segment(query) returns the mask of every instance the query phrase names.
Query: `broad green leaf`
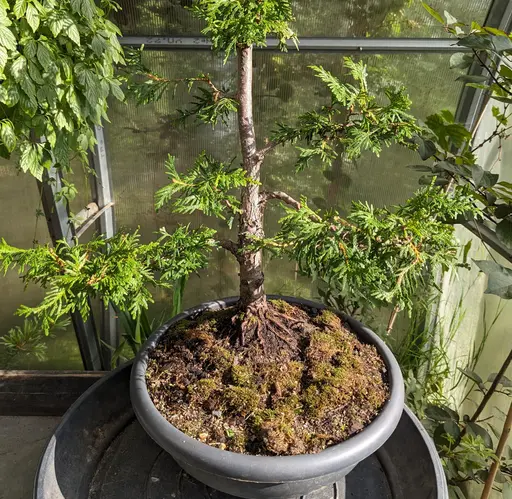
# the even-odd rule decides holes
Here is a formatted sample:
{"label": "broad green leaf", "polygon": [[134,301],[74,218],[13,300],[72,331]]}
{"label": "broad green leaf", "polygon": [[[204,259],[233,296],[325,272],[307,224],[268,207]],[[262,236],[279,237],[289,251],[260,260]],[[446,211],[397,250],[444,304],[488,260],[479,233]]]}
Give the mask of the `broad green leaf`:
{"label": "broad green leaf", "polygon": [[433,167],[428,165],[416,164],[414,165],[408,165],[407,168],[415,170],[420,172],[431,173],[433,172]]}
{"label": "broad green leaf", "polygon": [[480,425],[476,423],[469,422],[467,425],[468,433],[472,434],[475,436],[480,436],[483,440],[486,447],[492,449],[493,445],[492,439],[488,432]]}
{"label": "broad green leaf", "polygon": [[486,273],[488,277],[488,287],[486,291],[487,294],[493,294],[505,299],[512,299],[512,270],[492,261],[475,261],[475,262],[482,272]]}
{"label": "broad green leaf", "polygon": [[47,71],[53,63],[54,65],[54,58],[52,53],[47,46],[43,42],[39,42],[37,46],[37,58],[42,67]]}
{"label": "broad green leaf", "polygon": [[19,55],[17,59],[13,61],[10,71],[15,80],[19,82],[26,77],[27,65],[27,60],[23,55]]}
{"label": "broad green leaf", "polygon": [[496,217],[501,219],[506,217],[511,214],[512,214],[512,205],[510,204],[499,204],[494,211],[494,214]]}
{"label": "broad green leaf", "polygon": [[66,34],[76,45],[80,46],[81,41],[80,40],[80,36],[79,31],[76,24],[72,21],[66,28]]}
{"label": "broad green leaf", "polygon": [[496,234],[499,240],[508,248],[512,248],[512,222],[509,218],[505,218],[497,224],[496,229]]}
{"label": "broad green leaf", "polygon": [[33,4],[29,4],[27,7],[26,14],[26,18],[29,25],[32,29],[35,33],[39,27],[40,23],[40,18],[39,13],[36,8]]}
{"label": "broad green leaf", "polygon": [[445,409],[435,405],[430,405],[425,409],[425,413],[427,417],[433,420],[442,422],[452,420],[452,415]]}
{"label": "broad green leaf", "polygon": [[13,8],[13,12],[18,20],[23,17],[24,17],[25,13],[26,12],[28,3],[27,0],[16,0],[16,1]]}
{"label": "broad green leaf", "polygon": [[91,44],[91,49],[94,51],[97,56],[100,56],[104,53],[107,48],[107,43],[105,39],[100,35],[96,34],[93,38]]}
{"label": "broad green leaf", "polygon": [[16,134],[12,123],[8,120],[3,120],[1,124],[0,133],[0,137],[3,143],[9,152],[13,152],[16,147]]}
{"label": "broad green leaf", "polygon": [[36,58],[37,50],[37,42],[33,39],[29,39],[25,45],[24,49],[24,53],[25,57],[29,60],[33,60]]}
{"label": "broad green leaf", "polygon": [[3,72],[7,63],[8,59],[8,56],[7,51],[4,47],[0,47],[0,72]]}
{"label": "broad green leaf", "polygon": [[477,188],[482,187],[492,187],[498,182],[499,178],[499,174],[494,174],[488,171],[484,170],[480,165],[475,164],[471,166],[472,177],[474,181]]}
{"label": "broad green leaf", "polygon": [[467,54],[458,52],[452,55],[450,59],[450,68],[455,69],[467,69],[472,65],[473,61],[473,57]]}
{"label": "broad green leaf", "polygon": [[420,136],[416,136],[413,140],[418,146],[418,152],[422,160],[426,160],[433,156],[437,152],[437,148],[434,142],[428,139],[424,139]]}
{"label": "broad green leaf", "polygon": [[41,146],[41,144],[35,144],[28,142],[22,144],[21,148],[20,165],[23,172],[29,172],[38,180],[42,181],[42,176],[44,168],[41,162],[41,156],[38,150],[38,146]]}
{"label": "broad green leaf", "polygon": [[506,65],[504,64],[503,63],[500,67],[499,71],[500,75],[504,77],[504,78],[511,79],[512,81],[512,69]]}
{"label": "broad green leaf", "polygon": [[93,19],[95,11],[95,6],[92,0],[71,0],[71,4],[73,11],[82,15],[89,21]]}
{"label": "broad green leaf", "polygon": [[499,53],[501,53],[508,52],[512,50],[512,42],[508,37],[498,36],[492,35],[491,38],[492,45],[493,45],[495,50]]}
{"label": "broad green leaf", "polygon": [[458,46],[462,46],[474,49],[484,50],[492,48],[492,44],[491,40],[487,37],[472,33],[460,39],[457,43]]}
{"label": "broad green leaf", "polygon": [[30,61],[28,64],[28,72],[31,78],[36,84],[40,85],[44,84],[44,80],[36,64]]}
{"label": "broad green leaf", "polygon": [[422,2],[422,4],[426,11],[440,23],[444,25],[446,23],[440,14],[440,13],[435,10],[426,3],[424,2]]}
{"label": "broad green leaf", "polygon": [[125,96],[119,85],[120,85],[119,82],[115,81],[110,81],[110,89],[113,96],[117,99],[124,102]]}
{"label": "broad green leaf", "polygon": [[17,43],[14,35],[8,27],[0,25],[0,46],[2,46],[9,50],[16,50]]}

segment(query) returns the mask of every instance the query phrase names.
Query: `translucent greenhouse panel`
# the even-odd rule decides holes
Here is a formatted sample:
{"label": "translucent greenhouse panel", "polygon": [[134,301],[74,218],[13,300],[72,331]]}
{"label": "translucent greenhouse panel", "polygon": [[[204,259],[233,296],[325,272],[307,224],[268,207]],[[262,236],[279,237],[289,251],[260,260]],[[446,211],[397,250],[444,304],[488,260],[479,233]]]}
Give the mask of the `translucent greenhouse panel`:
{"label": "translucent greenhouse panel", "polygon": [[[113,102],[109,115],[112,123],[106,125],[106,141],[114,188],[116,223],[118,228],[140,229],[142,239],[148,241],[161,226],[173,227],[178,223],[209,224],[225,235],[229,233],[224,223],[201,216],[176,216],[165,210],[154,213],[154,192],[166,183],[164,164],[168,154],[176,156],[178,170],[186,169],[203,150],[222,160],[229,161],[237,157],[238,151],[236,123],[233,118],[227,126],[210,127],[190,122],[185,128],[173,125],[177,108],[185,108],[191,99],[185,88],[179,87],[174,98],[172,88],[159,103],[139,107]],[[378,158],[367,153],[357,161],[339,160],[326,171],[319,165],[297,175],[293,167],[297,154],[293,147],[277,148],[267,161],[264,181],[272,187],[282,187],[297,196],[304,194],[318,206],[325,204],[347,210],[352,200],[363,200],[379,205],[400,203],[418,188],[419,175],[405,166],[418,162],[417,154],[397,147],[387,150]],[[255,115],[260,143],[271,131],[276,120],[293,121],[302,112],[330,102],[324,86],[306,66],[320,63],[338,75],[343,71],[343,59],[341,55],[296,53],[280,54],[258,52],[255,58]],[[442,108],[455,109],[461,87],[455,80],[457,74],[449,70],[449,55],[403,55],[397,56],[373,56],[363,58],[369,65],[371,85],[377,92],[389,85],[406,85],[409,89],[415,113],[422,118]],[[146,63],[161,75],[174,79],[208,71],[217,85],[234,88],[233,60],[223,67],[222,61],[210,52],[145,51]],[[237,294],[237,266],[233,258],[222,251],[212,255],[212,265],[198,277],[193,277],[187,289],[186,304],[190,305],[209,299]],[[295,264],[271,259],[266,265],[267,291],[305,296],[316,296],[315,287],[295,273]],[[266,219],[268,234],[274,232],[282,212],[276,203],[269,211]],[[170,295],[164,292],[158,297],[159,309],[170,306]]]}
{"label": "translucent greenhouse panel", "polygon": [[[470,270],[459,269],[445,275],[442,286],[443,291],[437,317],[441,326],[442,340],[447,349],[452,371],[456,374],[448,381],[444,392],[458,405],[465,401],[464,409],[468,412],[474,411],[474,402],[466,398],[472,384],[456,368],[465,368],[474,371],[484,379],[498,370],[512,345],[510,341],[510,326],[512,322],[512,300],[503,300],[496,296],[485,294],[487,279],[484,273],[480,273],[476,265],[472,264]],[[477,152],[478,162],[487,170],[500,174],[500,181],[512,181],[511,159],[512,155],[512,138],[504,141],[495,140],[484,144]],[[457,226],[456,234],[461,246],[471,243],[467,261],[470,265],[473,260],[484,260],[495,261],[512,269],[512,264],[492,250],[476,236],[464,227]],[[475,144],[480,144],[492,134],[496,123],[491,110],[495,102],[490,103],[479,122],[476,134]],[[505,411],[509,403],[505,398],[496,397],[495,406]],[[482,416],[483,420],[493,410],[491,405]],[[479,397],[473,396],[473,401]]]}
{"label": "translucent greenhouse panel", "polygon": [[[293,2],[296,19],[295,28],[299,36],[310,37],[441,37],[446,35],[438,23],[431,18],[421,5],[421,1],[411,0],[297,0]],[[120,27],[124,35],[162,35],[166,36],[179,35],[199,35],[203,25],[189,13],[184,7],[191,4],[191,0],[119,0],[122,10],[114,15],[114,20]],[[456,17],[467,22],[476,21],[483,24],[492,0],[444,0],[430,0],[429,4],[442,13],[446,10]]]}
{"label": "translucent greenhouse panel", "polygon": [[[0,160],[0,206],[2,213],[0,220],[0,236],[12,245],[24,248],[30,248],[35,240],[43,244],[50,242],[45,218],[40,214],[41,204],[36,182],[31,176],[19,173],[12,162]],[[0,369],[10,368],[21,369],[83,369],[73,329],[70,325],[65,331],[57,332],[51,337],[45,340],[47,350],[45,358],[40,360],[31,355],[20,354],[13,358],[7,354],[6,349],[0,344]],[[2,290],[2,306],[0,312],[0,336],[5,335],[12,327],[23,326],[23,319],[14,315],[20,305],[36,306],[42,298],[44,292],[38,287],[32,284],[25,289],[21,280],[15,272],[10,271],[5,276],[0,274],[0,286]]]}

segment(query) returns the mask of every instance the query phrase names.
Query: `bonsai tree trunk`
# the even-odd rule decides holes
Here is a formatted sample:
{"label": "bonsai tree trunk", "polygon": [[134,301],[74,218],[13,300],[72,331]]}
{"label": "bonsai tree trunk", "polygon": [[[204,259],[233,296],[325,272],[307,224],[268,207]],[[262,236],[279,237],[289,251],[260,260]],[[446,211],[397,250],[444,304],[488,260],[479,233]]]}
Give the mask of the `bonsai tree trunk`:
{"label": "bonsai tree trunk", "polygon": [[241,198],[241,213],[239,219],[238,252],[238,259],[240,267],[240,305],[242,309],[256,315],[260,315],[266,309],[266,299],[264,289],[264,277],[262,265],[262,251],[246,249],[251,242],[251,237],[264,237],[263,220],[263,208],[260,202],[260,176],[263,157],[258,153],[255,134],[253,116],[252,88],[253,70],[252,64],[253,58],[253,47],[238,47],[238,93],[239,107],[238,116],[243,165],[248,177],[255,181],[242,189]]}

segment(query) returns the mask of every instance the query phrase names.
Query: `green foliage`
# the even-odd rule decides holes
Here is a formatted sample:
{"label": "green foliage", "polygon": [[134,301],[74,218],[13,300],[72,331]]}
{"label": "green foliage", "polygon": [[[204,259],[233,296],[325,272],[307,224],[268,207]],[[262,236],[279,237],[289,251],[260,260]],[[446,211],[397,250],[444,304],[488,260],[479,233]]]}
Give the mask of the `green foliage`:
{"label": "green foliage", "polygon": [[512,102],[512,42],[510,36],[501,30],[480,25],[474,22],[469,25],[459,21],[446,12],[444,18],[427,5],[423,4],[428,12],[444,26],[445,30],[457,38],[457,45],[471,50],[471,54],[458,53],[453,55],[450,62],[451,68],[468,69],[475,61],[481,66],[482,74],[465,75],[458,78],[468,86],[487,91],[496,104],[490,109],[496,121],[494,132],[478,143],[475,134],[456,122],[452,114],[447,111],[431,116],[427,119],[428,131],[416,140],[424,144],[429,143],[428,151],[421,155],[423,160],[434,158],[433,164],[427,166],[428,174],[423,181],[428,182],[435,175],[440,183],[447,183],[452,180],[471,185],[475,193],[475,197],[483,207],[483,215],[496,226],[496,235],[506,247],[512,248],[512,185],[506,182],[499,182],[499,175],[485,170],[476,163],[476,152],[486,144],[494,141],[499,144],[510,135],[510,114],[509,107]]}
{"label": "green foliage", "polygon": [[17,313],[25,317],[36,316],[41,319],[41,328],[47,334],[62,316],[77,311],[86,319],[90,313],[88,297],[101,297],[106,307],[110,303],[119,310],[129,312],[134,319],[154,301],[149,286],[171,288],[173,282],[202,268],[207,264],[207,252],[216,245],[213,240],[214,230],[208,229],[191,230],[188,226],[180,226],[171,235],[164,229],[160,230],[158,240],[141,245],[139,233],[120,233],[109,239],[98,237],[87,243],[72,246],[61,240],[55,248],[48,246],[40,246],[26,250],[9,246],[3,239],[0,245],[0,261],[3,269],[16,268],[25,282],[34,282],[46,289],[45,297],[37,307],[20,306]]}
{"label": "green foliage", "polygon": [[[33,356],[39,360],[43,360],[46,358],[47,346],[47,335],[45,335],[39,322],[33,319],[25,319],[22,326],[16,326],[11,329],[4,335],[0,339],[0,344],[5,350],[9,358],[13,358],[19,355],[26,355]],[[56,322],[51,329],[52,333],[58,331],[65,330],[71,322],[67,319],[60,321]]]}
{"label": "green foliage", "polygon": [[194,0],[193,5],[189,8],[193,14],[207,23],[202,33],[211,38],[215,50],[225,52],[226,60],[238,46],[247,47],[253,45],[266,46],[266,39],[268,35],[275,35],[278,39],[281,50],[286,50],[288,39],[297,42],[295,34],[287,24],[294,20],[290,0]]}
{"label": "green foliage", "polygon": [[138,105],[143,105],[160,100],[172,84],[176,92],[177,85],[183,84],[187,85],[189,94],[194,88],[198,88],[190,109],[178,110],[179,116],[179,122],[183,122],[190,117],[195,117],[197,121],[215,126],[219,121],[227,124],[227,119],[230,114],[236,112],[238,107],[238,102],[235,98],[228,95],[229,89],[218,89],[213,83],[209,75],[202,73],[195,77],[185,78],[177,80],[171,80],[156,73],[143,64],[142,59],[144,45],[139,49],[125,49],[125,59],[126,65],[122,69],[123,75],[122,79],[126,84],[127,95],[135,100]]}
{"label": "green foliage", "polygon": [[367,82],[367,69],[363,62],[357,63],[346,57],[344,62],[356,84],[344,83],[321,67],[311,66],[316,74],[330,89],[332,96],[331,104],[323,107],[318,111],[307,112],[299,116],[296,127],[279,123],[277,130],[273,133],[272,140],[279,144],[292,143],[305,140],[307,147],[297,147],[300,152],[297,168],[302,169],[308,166],[312,158],[318,158],[327,165],[331,165],[334,159],[342,153],[349,158],[356,158],[367,150],[379,155],[383,148],[395,143],[414,148],[416,147],[411,140],[414,134],[420,131],[415,119],[408,113],[411,103],[404,90],[388,88],[384,91],[389,103],[384,106],[380,105],[376,96],[369,92]]}
{"label": "green foliage", "polygon": [[472,205],[472,200],[467,188],[456,189],[453,196],[449,196],[440,188],[431,185],[419,191],[401,207],[376,209],[366,203],[355,202],[349,216],[345,220],[334,211],[328,212],[323,216],[309,208],[304,199],[300,210],[286,209],[287,214],[281,221],[281,230],[275,240],[263,243],[270,247],[277,246],[298,262],[301,271],[314,278],[320,276],[328,283],[341,283],[358,290],[361,300],[377,300],[382,303],[396,303],[402,309],[411,309],[413,297],[419,285],[424,283],[426,270],[431,271],[438,267],[445,268],[455,263],[457,256],[457,247],[453,237],[453,228],[448,221],[467,211],[476,212]]}
{"label": "green foliage", "polygon": [[[12,153],[20,153],[19,168],[41,180],[44,171],[53,163],[61,169],[70,169],[70,157],[76,153],[86,164],[87,150],[95,144],[92,126],[106,119],[107,99],[110,95],[123,99],[120,83],[114,75],[114,64],[123,62],[122,51],[117,39],[120,32],[107,18],[109,13],[117,4],[108,0],[103,0],[98,7],[93,0],[50,0],[38,1],[18,0],[14,2],[0,1],[0,101],[1,105],[0,122],[0,155],[8,159]],[[41,140],[36,143],[34,136]]]}
{"label": "green foliage", "polygon": [[496,295],[504,299],[512,299],[512,270],[495,262],[489,261],[475,261],[480,270],[488,275],[488,285],[486,293]]}
{"label": "green foliage", "polygon": [[190,214],[196,211],[201,211],[207,215],[213,215],[228,221],[230,226],[235,215],[240,213],[240,202],[238,198],[230,193],[231,190],[248,185],[250,180],[242,168],[233,168],[231,164],[220,163],[204,152],[196,159],[194,167],[185,175],[180,176],[176,170],[174,157],[169,156],[166,165],[167,174],[171,182],[156,192],[155,201],[155,206],[157,210],[170,203],[173,212]]}
{"label": "green foliage", "polygon": [[154,72],[145,65],[142,60],[144,45],[139,48],[126,48],[124,52],[125,60],[125,66],[120,69],[122,75],[122,79],[126,85],[126,92],[127,96],[132,98],[136,101],[137,105],[145,105],[159,100],[172,83],[172,81]]}

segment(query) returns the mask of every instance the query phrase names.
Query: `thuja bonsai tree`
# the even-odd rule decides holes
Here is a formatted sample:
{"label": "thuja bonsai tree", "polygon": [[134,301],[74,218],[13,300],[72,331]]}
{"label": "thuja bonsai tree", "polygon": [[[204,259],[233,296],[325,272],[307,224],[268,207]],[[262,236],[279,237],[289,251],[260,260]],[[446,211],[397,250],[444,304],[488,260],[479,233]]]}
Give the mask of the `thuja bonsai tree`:
{"label": "thuja bonsai tree", "polygon": [[[281,49],[286,50],[288,41],[298,42],[289,24],[293,19],[290,2],[283,0],[195,0],[190,10],[207,24],[203,33],[211,38],[214,50],[238,59],[237,89],[221,89],[207,74],[185,75],[180,82],[198,89],[192,106],[180,114],[213,125],[220,120],[229,123],[230,113],[237,113],[241,152],[238,164],[202,153],[189,171],[179,173],[172,155],[166,165],[170,183],[156,194],[156,208],[170,205],[175,213],[203,212],[237,224],[237,238],[221,241],[213,229],[180,227],[172,234],[163,229],[158,240],[143,246],[136,234],[119,234],[108,240],[100,237],[73,247],[62,241],[55,248],[43,246],[27,250],[15,248],[2,241],[0,253],[3,268],[17,267],[25,280],[39,283],[48,290],[39,307],[20,307],[19,314],[41,316],[43,327],[49,328],[60,316],[77,310],[88,316],[88,297],[99,297],[136,317],[151,303],[151,286],[169,287],[172,282],[204,267],[213,247],[230,251],[239,266],[240,299],[232,309],[177,324],[155,352],[148,373],[151,394],[158,409],[184,431],[208,443],[233,450],[277,454],[314,452],[360,431],[377,413],[387,397],[383,362],[372,348],[361,344],[334,313],[303,309],[266,298],[263,259],[263,250],[296,260],[304,274],[329,281],[342,280],[369,289],[378,299],[407,309],[418,286],[424,281],[427,269],[454,264],[458,251],[449,222],[461,214],[476,210],[467,188],[458,186],[448,193],[432,182],[399,207],[377,209],[365,203],[355,203],[349,216],[344,218],[334,211],[314,211],[305,198],[295,199],[287,193],[264,188],[261,174],[275,148],[293,143],[298,149],[297,170],[327,166],[340,154],[355,158],[367,150],[376,154],[393,143],[416,148],[413,136],[421,130],[409,112],[410,102],[403,89],[387,89],[384,103],[369,90],[365,65],[345,59],[352,80],[346,84],[321,67],[310,68],[330,89],[332,99],[321,108],[301,115],[295,125],[280,123],[264,138],[257,139],[254,126],[252,88],[254,46],[264,46],[268,35],[277,36]],[[131,66],[142,82],[129,88],[141,102],[158,98],[171,82],[147,69],[136,52],[130,54]],[[278,234],[265,234],[264,209],[272,201],[282,202],[285,213]]]}

